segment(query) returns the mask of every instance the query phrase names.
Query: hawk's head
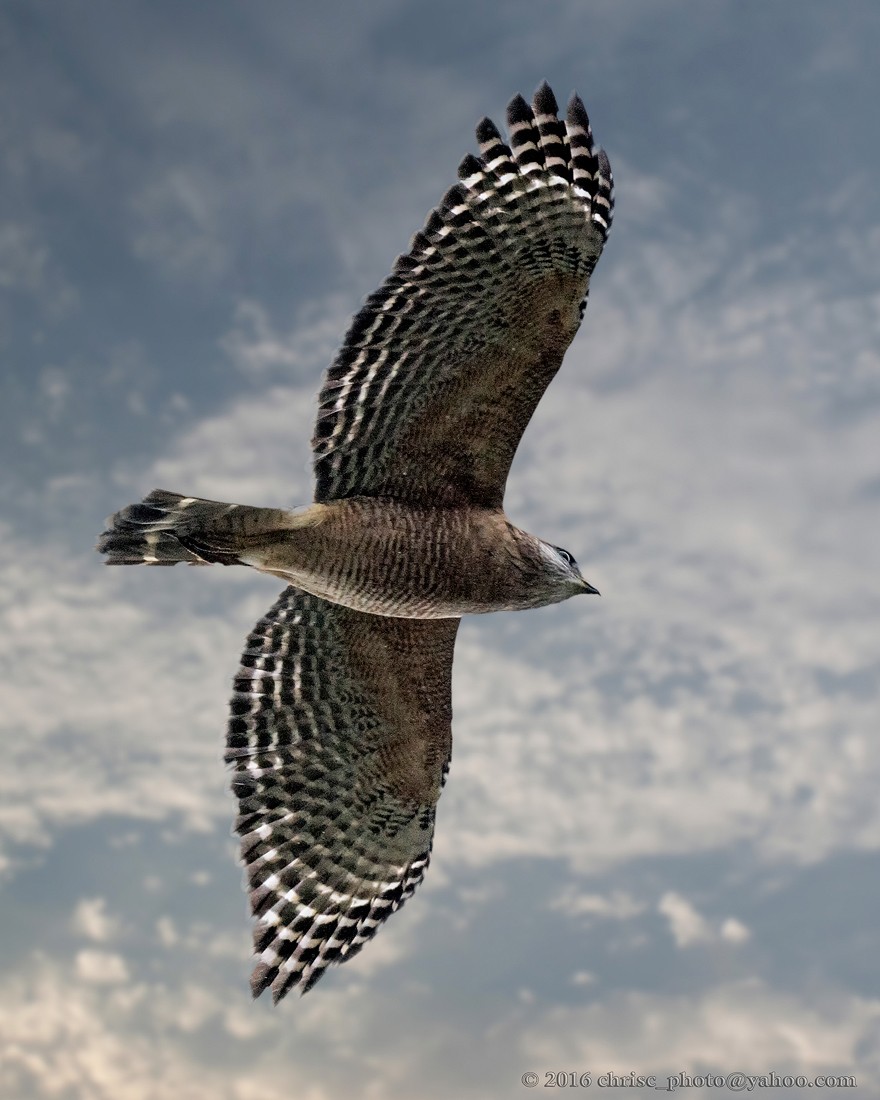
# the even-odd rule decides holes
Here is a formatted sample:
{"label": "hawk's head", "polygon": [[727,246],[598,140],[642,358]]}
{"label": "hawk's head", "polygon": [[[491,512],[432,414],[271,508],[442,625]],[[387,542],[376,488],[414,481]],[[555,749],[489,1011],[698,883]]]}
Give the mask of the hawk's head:
{"label": "hawk's head", "polygon": [[[582,576],[576,561],[571,553],[564,549],[535,538],[535,548],[534,573],[530,580],[536,596],[540,593],[540,604],[560,602],[578,594],[599,594],[598,590]],[[532,606],[540,606],[536,601]]]}

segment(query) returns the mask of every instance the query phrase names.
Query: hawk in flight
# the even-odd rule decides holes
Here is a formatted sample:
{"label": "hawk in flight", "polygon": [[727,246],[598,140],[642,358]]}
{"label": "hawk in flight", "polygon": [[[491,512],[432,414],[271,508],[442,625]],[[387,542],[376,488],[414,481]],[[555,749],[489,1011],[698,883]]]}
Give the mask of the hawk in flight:
{"label": "hawk in flight", "polygon": [[529,104],[519,95],[507,107],[509,145],[488,118],[476,127],[480,156],[466,155],[453,185],[388,277],[355,317],[321,390],[314,438],[315,502],[291,511],[214,502],[159,490],[112,516],[97,545],[110,565],[239,564],[278,576],[288,585],[248,638],[234,682],[226,754],[239,807],[236,823],[255,925],[254,997],[269,987],[276,1002],[294,987],[306,992],[330,964],[350,959],[416,888],[428,866],[437,801],[446,776],[451,752],[451,671],[456,633],[462,614],[533,608],[594,591],[569,553],[513,526],[502,511],[506,478],[521,436],[580,325],[591,275],[610,228],[613,200],[609,159],[595,146],[582,100],[572,97],[564,122],[546,82]]}

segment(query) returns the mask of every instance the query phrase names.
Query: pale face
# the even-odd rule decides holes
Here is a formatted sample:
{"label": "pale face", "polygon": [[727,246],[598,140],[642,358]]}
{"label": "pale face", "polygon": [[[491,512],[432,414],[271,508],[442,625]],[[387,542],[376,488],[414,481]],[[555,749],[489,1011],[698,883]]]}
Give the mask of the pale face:
{"label": "pale face", "polygon": [[586,581],[581,574],[574,556],[565,549],[542,542],[541,550],[550,572],[554,574],[560,584],[567,589],[567,595],[584,594],[599,594],[597,589]]}

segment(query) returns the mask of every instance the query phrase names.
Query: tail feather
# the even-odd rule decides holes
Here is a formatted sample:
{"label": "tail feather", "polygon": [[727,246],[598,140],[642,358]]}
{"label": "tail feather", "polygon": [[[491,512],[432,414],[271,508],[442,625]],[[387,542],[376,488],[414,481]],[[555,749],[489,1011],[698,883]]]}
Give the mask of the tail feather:
{"label": "tail feather", "polygon": [[251,564],[241,560],[240,555],[267,541],[271,535],[305,522],[302,514],[273,509],[265,509],[189,497],[163,490],[154,490],[142,502],[128,506],[107,519],[107,529],[99,537],[96,549],[106,555],[106,565],[142,564],[166,566],[183,562],[193,565],[222,564]]}

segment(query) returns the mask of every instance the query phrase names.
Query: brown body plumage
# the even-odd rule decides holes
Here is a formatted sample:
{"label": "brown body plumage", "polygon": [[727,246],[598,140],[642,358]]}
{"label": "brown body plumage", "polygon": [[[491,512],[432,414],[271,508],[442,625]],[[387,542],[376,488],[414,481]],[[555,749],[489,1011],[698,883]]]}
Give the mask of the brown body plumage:
{"label": "brown body plumage", "polygon": [[594,589],[583,579],[571,555],[511,525],[502,511],[505,482],[520,438],[580,323],[591,275],[612,221],[611,175],[606,156],[594,147],[584,105],[574,96],[563,122],[547,84],[538,89],[531,107],[518,95],[507,108],[511,149],[488,119],[477,126],[481,157],[464,157],[458,178],[384,284],[357,315],[323,385],[314,439],[315,504],[293,512],[225,504],[158,491],[113,516],[98,545],[110,564],[243,564],[282,578],[290,584],[249,637],[234,684],[226,754],[240,811],[236,821],[256,925],[253,993],[270,987],[276,1001],[291,988],[310,989],[329,963],[351,957],[413,892],[428,865],[436,805],[448,765],[451,743],[450,678],[455,637],[461,614],[540,607]]}
{"label": "brown body plumage", "polygon": [[[500,508],[415,506],[390,499],[359,497],[333,501],[290,512],[187,498],[159,489],[139,504],[114,515],[99,547],[112,560],[116,545],[130,546],[134,531],[145,539],[167,538],[169,555],[175,555],[173,540],[197,558],[191,564],[242,564],[276,576],[315,596],[358,611],[404,618],[432,619],[543,606],[593,589],[563,561],[551,568],[556,549],[511,524]],[[166,558],[151,564],[174,564]]]}

